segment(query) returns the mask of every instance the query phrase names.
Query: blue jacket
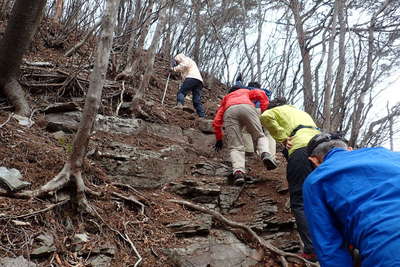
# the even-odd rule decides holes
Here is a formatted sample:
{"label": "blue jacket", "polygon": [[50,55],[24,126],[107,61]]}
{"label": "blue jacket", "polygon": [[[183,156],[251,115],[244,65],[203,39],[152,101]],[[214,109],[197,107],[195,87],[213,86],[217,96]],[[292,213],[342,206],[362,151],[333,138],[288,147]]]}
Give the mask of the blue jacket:
{"label": "blue jacket", "polygon": [[400,266],[400,153],[381,148],[368,148],[351,151],[335,148],[326,155],[323,163],[308,176],[303,186],[304,206],[305,212],[312,237],[315,251],[322,266],[343,267],[352,266],[352,259],[347,249],[347,244],[351,244],[360,251],[363,267],[379,267]]}

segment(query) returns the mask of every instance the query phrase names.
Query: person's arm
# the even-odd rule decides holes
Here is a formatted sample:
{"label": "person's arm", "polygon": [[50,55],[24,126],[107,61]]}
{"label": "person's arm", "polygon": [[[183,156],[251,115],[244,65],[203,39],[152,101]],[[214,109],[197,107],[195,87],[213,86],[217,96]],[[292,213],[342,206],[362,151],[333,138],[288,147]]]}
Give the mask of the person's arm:
{"label": "person's arm", "polygon": [[249,96],[251,101],[259,101],[260,105],[261,112],[263,112],[268,108],[269,102],[268,98],[264,91],[263,91],[259,89],[254,89],[250,91],[249,92]]}
{"label": "person's arm", "polygon": [[185,59],[183,59],[177,66],[172,69],[176,72],[181,72],[185,69],[189,67],[189,61]]}
{"label": "person's arm", "polygon": [[288,137],[284,130],[278,122],[276,115],[272,108],[271,110],[268,110],[263,113],[262,114],[260,118],[262,125],[268,130],[271,135],[277,142],[281,142],[285,141]]}
{"label": "person's arm", "polygon": [[217,142],[218,140],[222,140],[223,136],[222,130],[223,122],[223,118],[225,110],[225,97],[224,97],[216,114],[214,118],[212,126],[213,126]]}
{"label": "person's arm", "polygon": [[352,258],[345,244],[342,234],[338,231],[337,226],[338,224],[326,203],[322,189],[318,185],[305,181],[303,188],[304,208],[308,226],[313,242],[313,248],[322,267],[353,266]]}

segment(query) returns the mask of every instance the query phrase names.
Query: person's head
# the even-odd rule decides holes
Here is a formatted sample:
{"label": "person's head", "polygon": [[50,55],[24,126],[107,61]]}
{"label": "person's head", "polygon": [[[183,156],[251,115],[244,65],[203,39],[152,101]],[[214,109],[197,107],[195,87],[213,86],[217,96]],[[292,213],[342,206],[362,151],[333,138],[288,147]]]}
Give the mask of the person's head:
{"label": "person's head", "polygon": [[259,88],[261,88],[261,84],[257,82],[253,81],[252,81],[248,83],[248,87]]}
{"label": "person's head", "polygon": [[269,109],[280,106],[288,104],[287,103],[287,102],[286,98],[282,97],[277,97],[270,101],[268,108]]}
{"label": "person's head", "polygon": [[341,148],[349,150],[352,150],[352,148],[348,146],[343,134],[338,132],[336,133],[329,133],[323,132],[316,135],[309,141],[307,148],[308,157],[311,162],[316,166],[318,166],[322,163],[325,156],[331,149],[336,148]]}
{"label": "person's head", "polygon": [[228,89],[228,94],[233,92],[241,88],[240,86],[235,85],[231,87]]}

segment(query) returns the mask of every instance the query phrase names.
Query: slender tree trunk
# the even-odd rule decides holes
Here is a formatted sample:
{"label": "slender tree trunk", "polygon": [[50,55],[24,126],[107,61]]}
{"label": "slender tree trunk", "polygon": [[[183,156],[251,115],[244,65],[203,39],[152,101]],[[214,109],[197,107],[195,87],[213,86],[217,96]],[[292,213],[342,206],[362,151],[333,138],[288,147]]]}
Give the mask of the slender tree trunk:
{"label": "slender tree trunk", "polygon": [[23,55],[29,46],[30,42],[36,31],[41,20],[44,7],[47,1],[45,0],[38,0],[34,1],[28,0],[16,0],[13,7],[11,16],[8,22],[4,37],[0,46],[0,90],[2,90],[14,107],[17,114],[28,116],[30,112],[30,108],[25,96],[24,92],[17,80],[17,76]]}
{"label": "slender tree trunk", "polygon": [[[142,60],[142,56],[139,50],[143,49],[145,40],[149,31],[150,25],[150,17],[153,10],[154,0],[150,0],[145,8],[143,7],[143,3],[141,0],[137,0],[135,7],[135,15],[132,24],[132,26],[134,29],[131,33],[126,58],[127,58],[126,65],[124,69],[121,73],[116,76],[116,79],[123,79],[131,77],[133,73],[137,72],[139,65],[143,65]],[[139,28],[139,32],[135,29],[138,28]]]}
{"label": "slender tree trunk", "polygon": [[258,16],[257,31],[256,50],[257,60],[257,77],[252,77],[252,79],[256,81],[261,82],[261,67],[262,63],[261,56],[261,40],[263,27],[263,23],[264,17],[261,5],[261,0],[257,0],[257,12]]}
{"label": "slender tree trunk", "polygon": [[335,94],[333,103],[333,107],[331,129],[334,130],[339,130],[344,117],[343,111],[344,107],[343,91],[344,81],[344,76],[346,67],[345,48],[345,43],[346,25],[345,16],[346,0],[337,0],[338,15],[338,19],[340,27],[339,32],[339,43],[338,47],[339,51],[339,61],[336,79],[336,83]]}
{"label": "slender tree trunk", "polygon": [[309,50],[306,43],[306,39],[303,22],[300,13],[300,4],[298,0],[290,0],[290,7],[292,11],[294,16],[295,26],[297,34],[298,43],[300,48],[302,58],[303,74],[303,85],[304,105],[305,111],[315,118],[316,114],[317,107],[315,105],[313,98],[312,76],[311,67],[311,60]]}
{"label": "slender tree trunk", "polygon": [[323,129],[330,131],[331,129],[331,100],[332,90],[333,70],[333,66],[334,48],[336,32],[336,24],[338,12],[338,5],[341,0],[336,0],[330,25],[331,26],[329,40],[328,54],[327,65],[325,76],[324,96],[323,115],[324,120],[323,123]]}
{"label": "slender tree trunk", "polygon": [[155,58],[156,50],[160,42],[162,31],[164,28],[166,20],[166,15],[165,17],[167,7],[165,5],[167,0],[163,0],[159,3],[160,8],[158,16],[158,20],[151,44],[147,52],[146,58],[144,62],[144,66],[146,66],[146,69],[138,89],[135,94],[133,104],[133,110],[136,114],[140,109],[140,103],[149,84],[150,78],[153,73],[153,69]]}
{"label": "slender tree trunk", "polygon": [[373,69],[374,44],[374,33],[375,29],[376,19],[380,13],[384,11],[391,1],[392,0],[386,0],[381,6],[379,10],[375,13],[373,15],[370,21],[368,36],[368,49],[367,64],[367,68],[365,80],[363,87],[362,87],[360,95],[355,105],[356,105],[355,113],[353,115],[351,134],[349,142],[350,146],[355,147],[357,142],[361,126],[362,112],[364,108],[365,104],[365,97],[370,88],[372,79]]}
{"label": "slender tree trunk", "polygon": [[85,191],[87,190],[82,177],[82,167],[86,154],[90,136],[94,126],[95,120],[101,101],[102,91],[107,70],[115,25],[115,18],[120,0],[108,0],[102,22],[102,31],[101,38],[98,44],[96,52],[96,58],[93,71],[90,77],[90,82],[88,91],[86,97],[84,109],[79,128],[74,138],[73,145],[73,151],[68,161],[66,161],[64,167],[58,175],[40,188],[33,191],[22,192],[21,195],[33,197],[40,196],[53,191],[60,189],[69,183],[72,185],[71,200],[79,210],[84,210],[92,214],[91,209],[87,202]]}
{"label": "slender tree trunk", "polygon": [[192,0],[192,4],[194,11],[194,15],[196,31],[193,50],[192,56],[193,54],[193,59],[200,67],[200,48],[202,33],[202,27],[200,17],[201,3],[202,5],[201,1],[197,0]]}
{"label": "slender tree trunk", "polygon": [[54,20],[56,23],[60,23],[62,16],[64,4],[64,1],[62,0],[56,0],[55,7],[55,11]]}

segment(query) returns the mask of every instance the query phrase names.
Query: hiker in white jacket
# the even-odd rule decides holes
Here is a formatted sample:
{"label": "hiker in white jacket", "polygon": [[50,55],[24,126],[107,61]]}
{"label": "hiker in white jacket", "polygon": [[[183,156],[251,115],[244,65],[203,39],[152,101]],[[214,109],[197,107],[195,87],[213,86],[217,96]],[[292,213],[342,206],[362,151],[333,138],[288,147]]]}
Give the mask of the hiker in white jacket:
{"label": "hiker in white jacket", "polygon": [[180,89],[177,94],[177,104],[176,108],[183,109],[184,101],[185,97],[190,90],[193,95],[193,105],[199,117],[205,117],[204,110],[201,101],[201,93],[203,86],[203,80],[199,70],[196,63],[190,58],[181,53],[174,58],[178,65],[172,68],[173,71],[180,72],[183,80],[183,84],[181,85]]}

